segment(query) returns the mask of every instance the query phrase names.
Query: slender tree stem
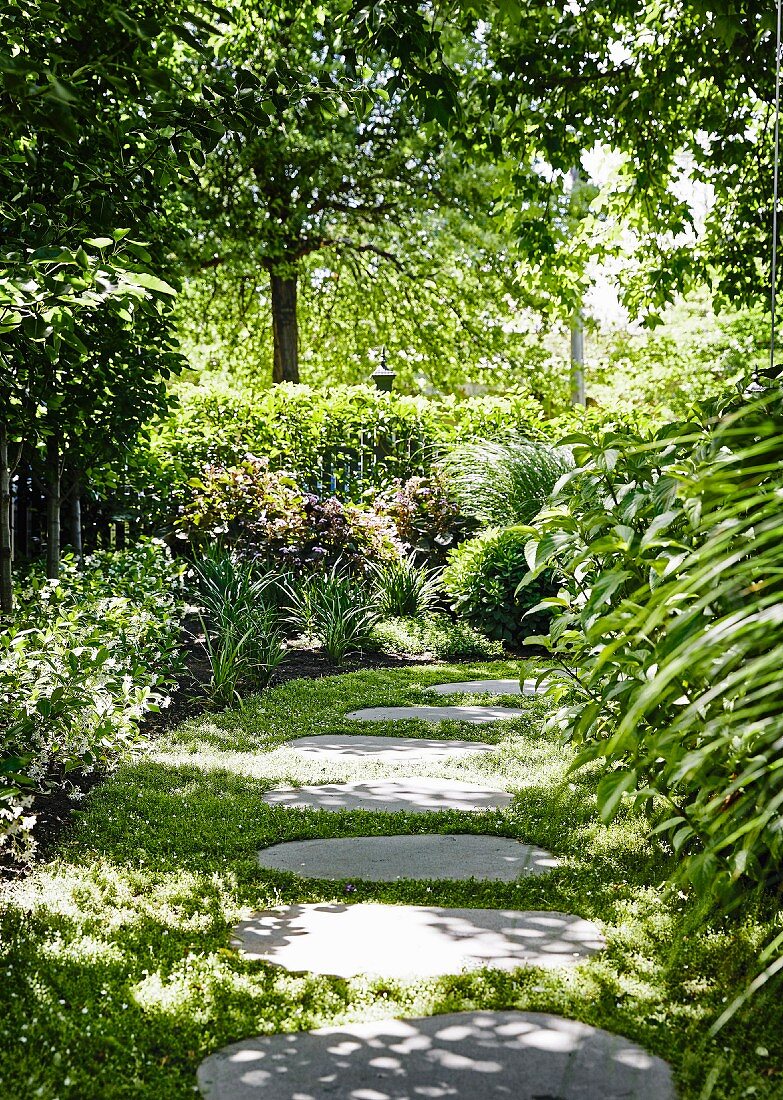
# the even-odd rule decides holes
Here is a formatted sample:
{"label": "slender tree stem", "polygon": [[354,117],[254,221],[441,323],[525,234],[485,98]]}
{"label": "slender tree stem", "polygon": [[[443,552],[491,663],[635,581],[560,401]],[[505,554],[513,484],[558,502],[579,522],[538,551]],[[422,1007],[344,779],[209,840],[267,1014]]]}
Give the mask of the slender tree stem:
{"label": "slender tree stem", "polygon": [[9,614],[13,611],[12,547],[11,534],[11,472],[9,458],[7,427],[5,423],[0,423],[0,613]]}
{"label": "slender tree stem", "polygon": [[47,578],[55,580],[60,578],[60,553],[61,531],[60,519],[61,503],[61,481],[59,443],[57,436],[53,434],[48,438],[46,448],[47,486]]}

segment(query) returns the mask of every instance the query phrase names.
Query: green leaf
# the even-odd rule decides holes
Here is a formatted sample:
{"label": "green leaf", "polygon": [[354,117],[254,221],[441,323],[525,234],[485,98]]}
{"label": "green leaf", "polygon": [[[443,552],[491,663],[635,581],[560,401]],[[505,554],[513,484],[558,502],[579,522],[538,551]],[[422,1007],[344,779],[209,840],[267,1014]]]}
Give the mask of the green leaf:
{"label": "green leaf", "polygon": [[637,781],[637,773],[633,770],[614,770],[603,776],[598,785],[597,796],[600,817],[603,822],[608,823],[615,817],[621,805],[623,796],[635,788]]}

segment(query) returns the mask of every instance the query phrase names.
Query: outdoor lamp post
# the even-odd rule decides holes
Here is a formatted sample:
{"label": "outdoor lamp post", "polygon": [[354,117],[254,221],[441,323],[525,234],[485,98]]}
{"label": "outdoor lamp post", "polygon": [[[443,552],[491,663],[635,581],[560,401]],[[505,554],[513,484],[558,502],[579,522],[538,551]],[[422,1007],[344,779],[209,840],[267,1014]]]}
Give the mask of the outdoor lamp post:
{"label": "outdoor lamp post", "polygon": [[391,392],[393,388],[396,371],[387,367],[386,356],[386,349],[384,344],[381,354],[381,363],[371,376],[372,379],[377,389],[382,392]]}

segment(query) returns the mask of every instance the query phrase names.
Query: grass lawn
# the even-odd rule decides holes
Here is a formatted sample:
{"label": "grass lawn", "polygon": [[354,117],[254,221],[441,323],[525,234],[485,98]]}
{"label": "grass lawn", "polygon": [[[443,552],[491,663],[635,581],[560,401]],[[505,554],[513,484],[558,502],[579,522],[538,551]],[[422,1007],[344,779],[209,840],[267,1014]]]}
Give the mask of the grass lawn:
{"label": "grass lawn", "polygon": [[[606,828],[595,820],[594,774],[568,775],[570,753],[539,732],[547,701],[524,697],[502,701],[519,708],[519,720],[486,727],[411,722],[358,726],[343,715],[356,707],[447,701],[426,691],[432,683],[516,674],[512,663],[493,663],[354,673],[322,680],[295,680],[247,703],[243,710],[192,719],[94,790],[51,860],[3,895],[0,1000],[0,1097],[101,1100],[144,1096],[160,1100],[194,1096],[196,1068],[203,1057],[228,1043],[256,1034],[392,1016],[417,1016],[471,1009],[520,1009],[560,1013],[622,1034],[672,1062],[682,1100],[736,1100],[741,1097],[783,1097],[783,1014],[778,999],[764,992],[714,1039],[707,1027],[745,983],[768,932],[761,920],[695,932],[690,901],[663,895],[669,857],[645,837],[644,822],[627,815]],[[434,905],[563,910],[600,922],[609,946],[575,970],[484,971],[409,983],[290,974],[262,963],[245,961],[229,947],[230,926],[258,909],[299,902],[346,900],[343,884],[321,883],[258,869],[256,850],[283,839],[438,831],[500,833],[546,847],[562,859],[556,872],[515,883],[360,883],[349,899]],[[263,805],[259,792],[279,785],[338,781],[396,773],[450,776],[520,791],[509,810],[468,815],[446,812],[425,816],[291,811]],[[285,747],[293,736],[337,732],[458,737],[496,742],[499,750],[456,765],[306,760]],[[477,701],[454,695],[447,702]]]}

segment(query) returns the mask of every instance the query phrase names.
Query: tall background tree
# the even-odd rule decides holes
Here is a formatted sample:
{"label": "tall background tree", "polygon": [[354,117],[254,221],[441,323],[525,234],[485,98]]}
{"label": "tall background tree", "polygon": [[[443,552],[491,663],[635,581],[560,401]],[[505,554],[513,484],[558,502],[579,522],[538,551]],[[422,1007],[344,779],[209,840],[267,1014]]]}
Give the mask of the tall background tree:
{"label": "tall background tree", "polygon": [[[465,155],[449,146],[445,132],[402,93],[392,61],[379,49],[367,54],[359,64],[340,28],[343,6],[306,4],[286,12],[270,5],[244,5],[236,31],[221,44],[215,63],[218,68],[245,60],[253,70],[270,69],[281,76],[262,106],[268,113],[268,125],[234,128],[218,145],[192,192],[185,196],[191,233],[185,259],[196,290],[207,287],[204,297],[246,317],[258,314],[259,303],[268,305],[273,349],[273,381],[300,381],[300,300],[304,278],[309,310],[335,277],[363,288],[352,300],[358,323],[372,323],[367,314],[378,302],[371,286],[395,287],[392,309],[409,296],[426,294],[425,284],[442,271],[447,285],[458,255],[462,264],[485,271],[497,290],[504,265],[506,285],[499,294],[512,290],[512,262],[488,212],[493,197],[484,171],[473,173]],[[463,335],[470,336],[470,308],[464,313]],[[459,310],[459,292],[445,296]]]}
{"label": "tall background tree", "polygon": [[[203,15],[218,16],[208,3],[182,7],[146,1],[107,8],[91,0],[76,0],[65,10],[54,4],[13,0],[0,11],[0,37],[6,46],[0,66],[0,114],[5,152],[0,169],[0,217],[3,223],[0,274],[0,598],[4,611],[11,603],[10,485],[13,468],[25,447],[32,456],[45,451],[49,502],[48,571],[56,577],[59,546],[60,478],[67,439],[72,452],[85,424],[95,424],[122,405],[122,397],[145,392],[160,409],[166,397],[157,380],[174,366],[168,301],[175,292],[159,274],[167,265],[167,246],[162,233],[163,197],[182,174],[198,164],[223,131],[197,80],[184,85],[180,75],[184,53],[203,53],[214,28]],[[104,444],[104,459],[131,440],[126,432]],[[227,94],[225,112],[235,107]]]}

